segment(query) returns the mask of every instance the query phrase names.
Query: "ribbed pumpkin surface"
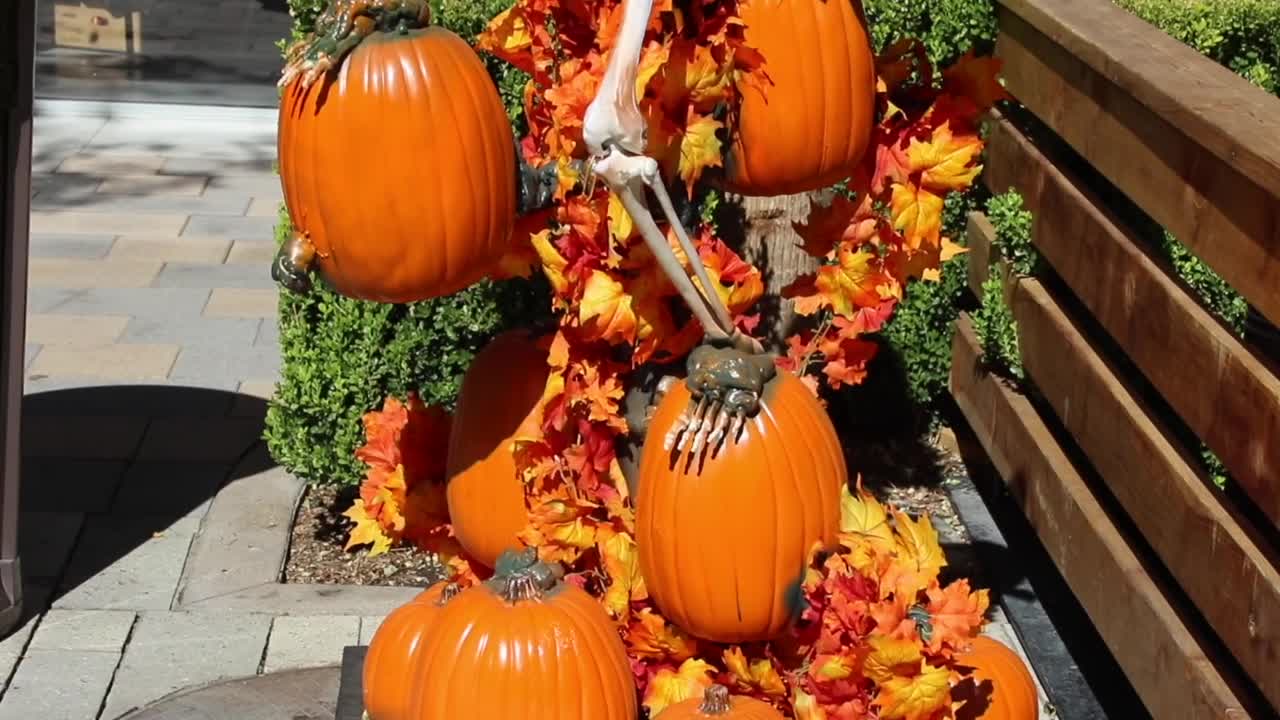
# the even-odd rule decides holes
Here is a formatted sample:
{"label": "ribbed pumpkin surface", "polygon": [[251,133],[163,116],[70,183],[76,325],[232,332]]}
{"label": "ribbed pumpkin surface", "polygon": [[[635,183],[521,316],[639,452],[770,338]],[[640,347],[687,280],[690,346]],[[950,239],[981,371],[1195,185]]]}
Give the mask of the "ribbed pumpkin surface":
{"label": "ribbed pumpkin surface", "polygon": [[980,636],[973,639],[970,651],[956,655],[956,665],[973,668],[972,673],[964,678],[953,691],[954,699],[967,701],[956,713],[957,720],[1036,720],[1039,716],[1039,703],[1034,679],[1022,659],[1008,646],[988,636]]}
{"label": "ribbed pumpkin surface", "polygon": [[529,523],[523,483],[518,477],[511,448],[512,437],[536,434],[540,414],[538,410],[550,370],[547,363],[547,350],[523,331],[511,331],[494,338],[475,358],[465,374],[452,424],[446,474],[446,494],[454,535],[469,555],[490,568],[504,550],[520,548],[516,535]]}
{"label": "ribbed pumpkin surface", "polygon": [[714,457],[704,452],[705,462],[672,461],[677,450],[664,451],[662,439],[689,402],[690,394],[684,383],[677,383],[659,404],[650,423],[639,469],[636,528],[639,560],[648,591],[665,616],[695,636],[721,642],[747,642],[772,638],[786,628],[798,611],[806,559],[813,543],[833,544],[838,530],[840,488],[847,483],[847,473],[838,439],[828,415],[808,389],[790,373],[780,373],[766,388],[760,412],[748,422],[740,441],[727,441]]}
{"label": "ribbed pumpkin surface", "polygon": [[434,630],[435,621],[442,609],[441,600],[446,584],[441,582],[425,590],[408,603],[396,609],[385,618],[371,640],[364,662],[362,690],[365,708],[372,720],[408,720],[411,716],[409,709],[412,687],[409,683],[412,668],[418,657],[423,637]]}
{"label": "ribbed pumpkin surface", "polygon": [[416,669],[409,682],[415,687],[411,703],[413,720],[469,719],[576,720],[635,720],[637,713],[636,688],[622,641],[599,602],[575,586],[562,585],[540,600],[520,600],[510,605],[482,584],[466,590],[447,605],[437,621],[436,630],[424,639]]}
{"label": "ribbed pumpkin surface", "polygon": [[407,302],[451,294],[481,279],[508,247],[516,208],[515,161],[511,130],[499,96],[477,55],[465,41],[447,30],[431,27],[399,35],[371,34],[344,61],[338,73],[305,88],[299,79],[288,85],[281,101],[278,158],[287,207],[295,227],[316,246],[320,272],[337,291],[347,296],[384,302]]}
{"label": "ribbed pumpkin surface", "polygon": [[824,187],[850,175],[866,151],[874,118],[875,76],[874,62],[859,0],[744,0],[741,9],[747,43],[764,54],[769,79],[761,89],[746,83],[738,84],[742,97],[739,120],[726,166],[726,188],[749,195],[775,195],[805,192]]}

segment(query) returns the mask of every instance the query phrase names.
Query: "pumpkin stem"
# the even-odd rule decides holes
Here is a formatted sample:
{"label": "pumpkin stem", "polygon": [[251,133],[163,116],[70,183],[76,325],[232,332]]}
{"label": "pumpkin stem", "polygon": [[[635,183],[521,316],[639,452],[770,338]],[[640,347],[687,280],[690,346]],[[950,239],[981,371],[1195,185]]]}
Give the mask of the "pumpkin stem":
{"label": "pumpkin stem", "polygon": [[315,21],[314,30],[291,45],[286,52],[286,64],[278,86],[284,87],[301,75],[304,87],[308,87],[331,69],[337,68],[345,57],[367,37],[375,32],[404,34],[412,30],[428,27],[431,19],[429,0],[334,0]]}
{"label": "pumpkin stem", "polygon": [[547,563],[539,561],[536,548],[526,548],[521,551],[506,550],[496,563],[494,576],[485,583],[509,604],[522,600],[539,600],[558,586],[564,574],[564,568],[557,563]]}
{"label": "pumpkin stem", "polygon": [[724,685],[714,684],[705,689],[703,700],[698,710],[703,714],[713,716],[726,714],[731,710],[730,692]]}
{"label": "pumpkin stem", "polygon": [[442,590],[440,595],[436,602],[436,606],[443,606],[460,594],[463,588],[459,584],[451,582],[446,585]]}
{"label": "pumpkin stem", "polygon": [[313,288],[309,272],[313,265],[316,257],[315,247],[304,234],[296,233],[281,245],[272,263],[271,274],[273,279],[289,291],[300,294],[306,294]]}

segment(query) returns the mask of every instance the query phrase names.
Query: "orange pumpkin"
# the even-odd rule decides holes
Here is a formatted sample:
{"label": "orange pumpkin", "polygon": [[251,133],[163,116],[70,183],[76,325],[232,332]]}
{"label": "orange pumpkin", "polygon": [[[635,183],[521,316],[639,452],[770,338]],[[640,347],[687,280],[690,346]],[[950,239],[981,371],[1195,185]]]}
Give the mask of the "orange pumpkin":
{"label": "orange pumpkin", "polygon": [[411,669],[415,663],[425,635],[434,631],[434,624],[443,606],[459,592],[460,588],[455,584],[437,583],[388,615],[379,627],[370,642],[363,667],[363,692],[364,706],[371,720],[411,720],[408,705],[412,688],[408,683]]}
{"label": "orange pumpkin", "polygon": [[784,716],[779,711],[769,704],[751,697],[739,696],[732,696],[727,688],[721,685],[715,684],[706,689],[702,698],[691,698],[670,706],[657,715],[658,720],[696,720],[708,718],[718,718],[722,720],[783,720]]}
{"label": "orange pumpkin", "polygon": [[451,294],[481,279],[508,248],[516,209],[516,162],[512,133],[502,102],[481,60],[464,39],[438,26],[374,33],[363,39],[322,81],[310,83],[300,76],[286,86],[280,104],[278,142],[279,167],[287,207],[296,232],[324,278],[339,293],[354,298],[393,303],[416,301]]}
{"label": "orange pumpkin", "polygon": [[577,586],[562,582],[560,567],[539,562],[533,548],[506,554],[499,560],[495,575],[485,583],[466,589],[446,605],[436,619],[432,633],[424,637],[409,682],[414,688],[410,709],[415,720],[456,718],[460,719],[543,718],[547,720],[635,720],[637,712],[636,690],[630,664],[614,623],[597,600]]}
{"label": "orange pumpkin", "polygon": [[741,105],[726,166],[725,187],[731,191],[749,195],[777,195],[804,192],[822,188],[850,176],[867,151],[874,121],[876,75],[867,27],[859,0],[744,0],[740,6],[747,44],[763,53],[769,80],[759,84],[740,82]]}
{"label": "orange pumpkin", "polygon": [[715,454],[705,452],[695,457],[664,448],[663,438],[689,406],[691,394],[685,382],[675,384],[658,405],[650,421],[640,463],[636,505],[636,536],[640,565],[650,596],[666,617],[695,636],[719,642],[747,642],[771,639],[783,631],[801,611],[804,572],[814,544],[832,547],[838,531],[840,490],[848,481],[842,450],[830,419],[811,391],[790,373],[779,372],[765,384],[757,414],[748,420],[738,440],[727,440]]}
{"label": "orange pumpkin", "polygon": [[463,378],[450,433],[446,477],[446,494],[454,535],[470,557],[491,568],[503,551],[522,547],[516,536],[529,523],[523,483],[517,474],[512,448],[513,438],[536,434],[541,417],[540,403],[548,378],[548,336],[538,340],[524,330],[514,330],[499,335],[477,354]]}
{"label": "orange pumpkin", "polygon": [[953,700],[964,703],[956,712],[957,720],[1036,720],[1039,716],[1038,694],[1033,677],[1023,661],[1011,648],[987,635],[973,639],[970,650],[957,655],[955,661],[958,670],[966,674],[952,689]]}

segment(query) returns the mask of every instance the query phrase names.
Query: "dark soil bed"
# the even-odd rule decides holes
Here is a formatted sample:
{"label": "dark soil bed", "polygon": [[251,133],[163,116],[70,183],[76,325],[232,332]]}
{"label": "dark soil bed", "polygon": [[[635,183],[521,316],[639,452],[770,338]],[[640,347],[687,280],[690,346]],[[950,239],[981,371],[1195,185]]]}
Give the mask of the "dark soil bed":
{"label": "dark soil bed", "polygon": [[[366,548],[343,550],[351,522],[341,514],[350,507],[358,492],[355,487],[310,486],[302,501],[292,529],[290,549],[284,573],[285,583],[341,584],[426,587],[444,577],[444,570],[433,556],[410,547],[396,548],[376,557],[370,557]],[[865,486],[883,501],[892,504],[913,516],[928,513],[944,544],[965,543],[969,539],[945,490],[945,481],[960,463],[945,430],[937,442],[927,443],[916,440],[880,440],[861,443],[848,455],[851,476],[860,472]]]}

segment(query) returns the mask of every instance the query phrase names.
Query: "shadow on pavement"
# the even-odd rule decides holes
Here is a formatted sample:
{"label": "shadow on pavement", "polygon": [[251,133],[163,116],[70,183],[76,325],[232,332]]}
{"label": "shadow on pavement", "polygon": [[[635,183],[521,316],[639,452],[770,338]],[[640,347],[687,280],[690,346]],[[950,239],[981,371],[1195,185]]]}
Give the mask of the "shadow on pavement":
{"label": "shadow on pavement", "polygon": [[227,483],[256,475],[274,467],[261,439],[267,403],[263,399],[225,391],[187,387],[138,385],[59,390],[27,395],[23,407],[23,470],[20,501],[19,542],[24,579],[24,620],[54,605],[76,609],[169,609],[190,544],[213,497]]}

